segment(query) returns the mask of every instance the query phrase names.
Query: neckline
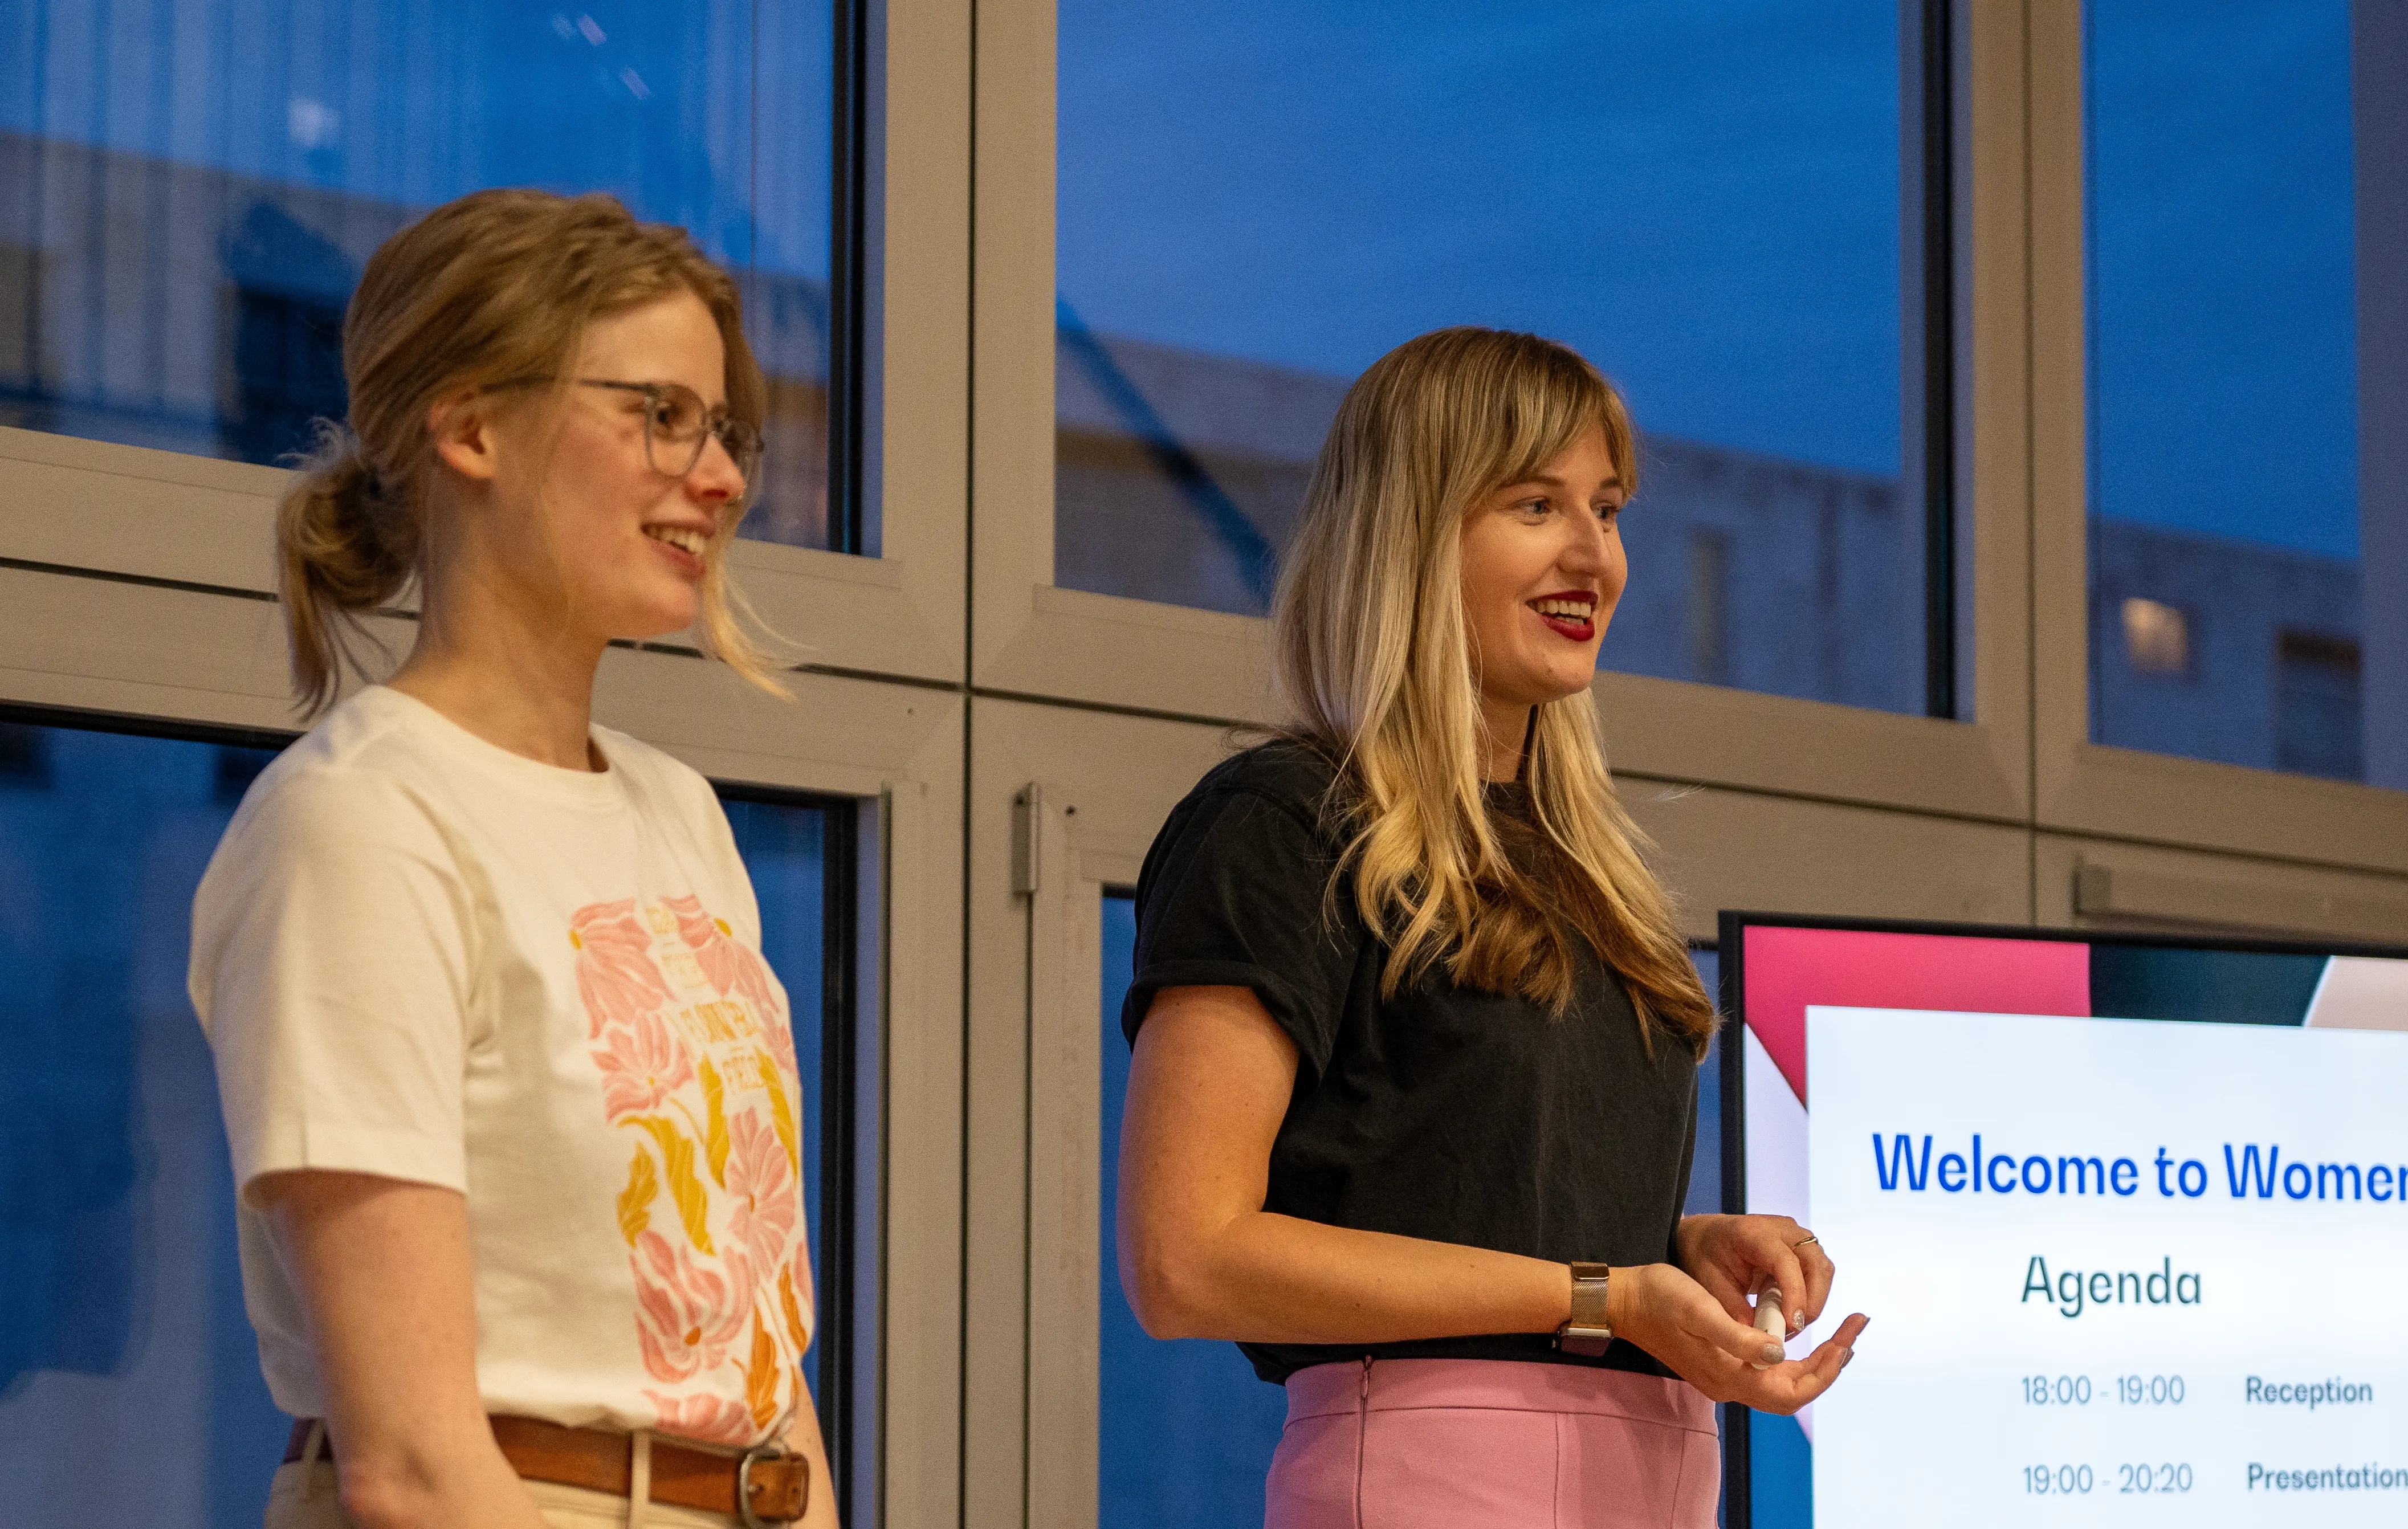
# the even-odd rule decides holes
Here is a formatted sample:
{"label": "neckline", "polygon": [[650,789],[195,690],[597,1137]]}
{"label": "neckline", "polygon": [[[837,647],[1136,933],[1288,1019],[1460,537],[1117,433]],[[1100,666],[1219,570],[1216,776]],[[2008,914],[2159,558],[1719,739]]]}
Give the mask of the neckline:
{"label": "neckline", "polygon": [[614,810],[624,803],[624,768],[599,728],[588,727],[588,742],[605,764],[601,771],[568,768],[528,758],[485,739],[418,698],[380,683],[362,692],[363,700],[372,695],[386,708],[399,711],[406,724],[438,740],[438,744],[466,763],[511,786],[566,805],[589,810]]}

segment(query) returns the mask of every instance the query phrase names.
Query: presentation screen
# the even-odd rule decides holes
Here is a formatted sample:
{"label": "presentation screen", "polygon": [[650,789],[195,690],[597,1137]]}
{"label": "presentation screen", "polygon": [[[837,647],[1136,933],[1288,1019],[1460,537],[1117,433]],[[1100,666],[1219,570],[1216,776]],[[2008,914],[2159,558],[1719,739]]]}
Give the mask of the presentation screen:
{"label": "presentation screen", "polygon": [[1809,1525],[2408,1525],[2408,951],[1723,915],[1720,945],[1722,1001],[1734,1022],[1720,1041],[1724,1203],[1728,1209],[1792,1215],[1820,1236],[1840,1269],[1824,1322],[1791,1346],[1800,1355],[1851,1310],[1873,1318],[1842,1382],[1795,1420],[1734,1410],[1725,1452],[1730,1529]]}

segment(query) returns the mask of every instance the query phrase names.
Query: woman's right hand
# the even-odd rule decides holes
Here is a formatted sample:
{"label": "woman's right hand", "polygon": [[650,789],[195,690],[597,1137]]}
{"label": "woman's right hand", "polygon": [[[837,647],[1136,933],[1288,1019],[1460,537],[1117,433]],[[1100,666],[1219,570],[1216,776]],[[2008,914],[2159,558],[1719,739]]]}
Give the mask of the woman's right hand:
{"label": "woman's right hand", "polygon": [[1801,1360],[1788,1361],[1781,1345],[1755,1327],[1735,1321],[1696,1279],[1671,1264],[1612,1268],[1607,1289],[1607,1320],[1614,1335],[1644,1350],[1714,1402],[1737,1402],[1757,1410],[1787,1415],[1796,1412],[1829,1388],[1852,1355],[1854,1344],[1869,1320],[1860,1312],[1846,1319],[1832,1336]]}

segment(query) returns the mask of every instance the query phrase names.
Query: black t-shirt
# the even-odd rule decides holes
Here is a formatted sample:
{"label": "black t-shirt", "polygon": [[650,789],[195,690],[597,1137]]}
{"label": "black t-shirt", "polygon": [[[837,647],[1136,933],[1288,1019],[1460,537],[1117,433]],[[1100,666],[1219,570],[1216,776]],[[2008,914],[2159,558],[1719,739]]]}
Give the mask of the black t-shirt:
{"label": "black t-shirt", "polygon": [[[1696,1065],[1686,1046],[1658,1034],[1650,1053],[1622,983],[1585,949],[1574,1000],[1560,1016],[1530,999],[1456,987],[1440,971],[1383,1001],[1379,991],[1387,950],[1358,916],[1350,885],[1326,895],[1342,845],[1322,818],[1333,768],[1305,746],[1279,741],[1240,754],[1212,770],[1174,810],[1147,855],[1139,885],[1135,974],[1122,1019],[1132,1045],[1153,997],[1164,988],[1214,984],[1250,987],[1301,1053],[1294,1093],[1272,1149],[1265,1209],[1312,1221],[1549,1259],[1629,1265],[1670,1261],[1694,1148]],[[1529,1360],[1670,1374],[1636,1347],[1618,1340],[1598,1359],[1565,1355],[1541,1333],[1362,1345],[1241,1344],[1259,1376],[1274,1383],[1311,1365],[1371,1356]],[[1491,788],[1491,811],[1527,813],[1517,788]]]}

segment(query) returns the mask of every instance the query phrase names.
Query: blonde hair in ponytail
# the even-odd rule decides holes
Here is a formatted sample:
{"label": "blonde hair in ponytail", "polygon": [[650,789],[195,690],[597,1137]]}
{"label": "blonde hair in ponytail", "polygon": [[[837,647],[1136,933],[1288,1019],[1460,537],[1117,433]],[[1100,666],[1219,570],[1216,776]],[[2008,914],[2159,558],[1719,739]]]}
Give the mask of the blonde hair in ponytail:
{"label": "blonde hair in ponytail", "polygon": [[1467,987],[1520,993],[1560,1012],[1571,999],[1581,938],[1618,972],[1647,1035],[1661,1027],[1700,1057],[1717,1022],[1676,925],[1670,899],[1644,860],[1649,845],[1617,801],[1587,692],[1538,707],[1524,767],[1540,843],[1517,865],[1484,806],[1479,701],[1461,596],[1461,534],[1469,512],[1495,489],[1530,479],[1590,428],[1600,428],[1624,484],[1637,487],[1636,438],[1621,397],[1592,365],[1566,347],[1531,336],[1463,326],[1423,335],[1382,357],[1348,390],[1316,464],[1271,613],[1277,680],[1294,735],[1341,763],[1332,807],[1345,827],[1357,908],[1391,948],[1383,983],[1390,993],[1435,965]]}
{"label": "blonde hair in ponytail", "polygon": [[[566,197],[523,188],[477,192],[438,207],[385,241],[369,261],[345,317],[342,357],[351,397],[349,428],[322,422],[319,441],[279,506],[277,527],[279,583],[297,698],[306,715],[322,711],[337,693],[346,666],[358,671],[359,615],[395,600],[418,575],[436,459],[425,425],[431,407],[445,398],[561,374],[590,322],[686,291],[709,308],[724,342],[729,415],[761,428],[767,388],[743,334],[735,281],[698,250],[681,228],[640,222],[610,195]],[[704,650],[767,692],[785,695],[747,623],[752,611],[726,577],[726,555],[744,505],[724,513],[705,558],[697,633]]]}

